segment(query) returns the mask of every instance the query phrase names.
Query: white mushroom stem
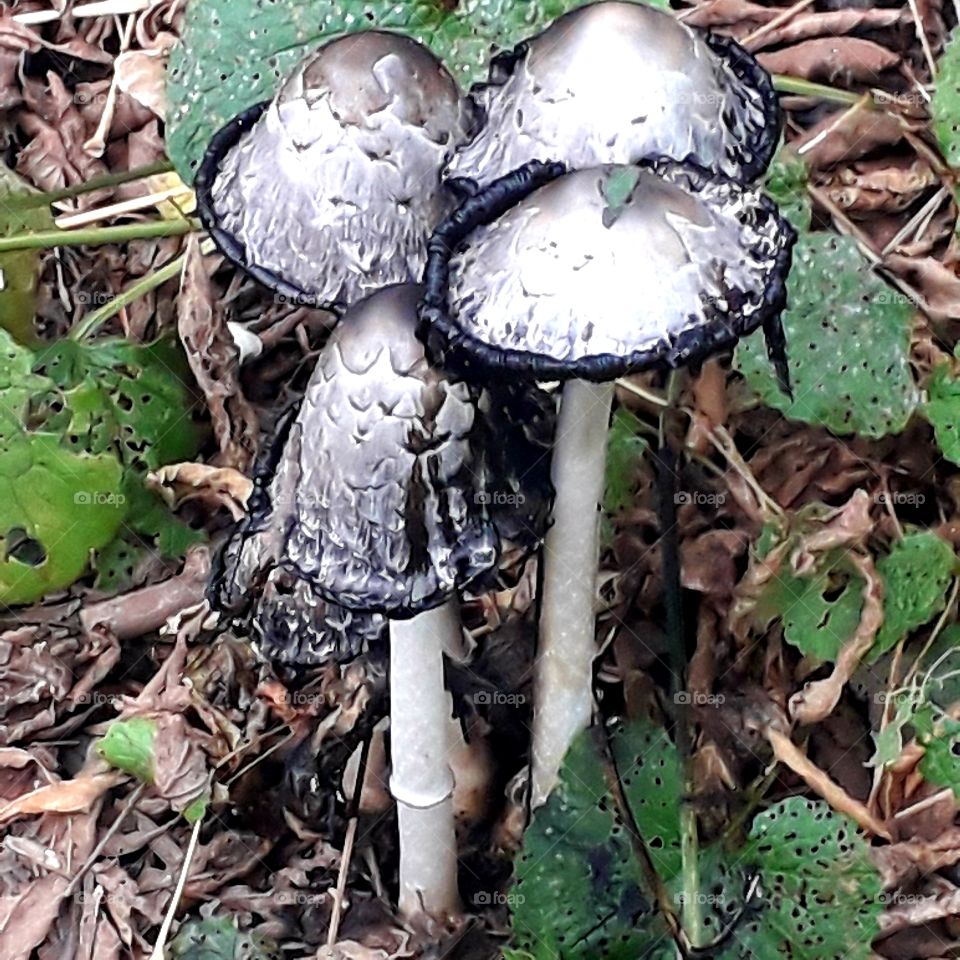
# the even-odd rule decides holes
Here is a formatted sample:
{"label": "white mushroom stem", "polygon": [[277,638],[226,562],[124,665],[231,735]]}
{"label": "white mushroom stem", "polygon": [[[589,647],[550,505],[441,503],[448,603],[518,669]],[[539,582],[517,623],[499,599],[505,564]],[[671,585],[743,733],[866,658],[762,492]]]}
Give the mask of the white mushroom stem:
{"label": "white mushroom stem", "polygon": [[531,804],[534,808],[544,803],[555,784],[565,754],[576,735],[589,726],[593,715],[592,664],[596,652],[594,603],[599,552],[600,503],[603,497],[608,429],[614,385],[572,381],[564,387],[552,461],[552,478],[556,493],[552,526],[546,537],[543,552],[544,572],[539,644],[534,676],[534,715],[532,753]]}
{"label": "white mushroom stem", "polygon": [[408,921],[425,915],[441,920],[459,911],[457,880],[457,853],[452,798],[453,779],[449,764],[449,719],[453,710],[443,683],[443,649],[460,641],[459,618],[454,601],[408,620],[390,622],[390,678],[392,775],[389,787],[397,802],[400,845],[399,910]]}

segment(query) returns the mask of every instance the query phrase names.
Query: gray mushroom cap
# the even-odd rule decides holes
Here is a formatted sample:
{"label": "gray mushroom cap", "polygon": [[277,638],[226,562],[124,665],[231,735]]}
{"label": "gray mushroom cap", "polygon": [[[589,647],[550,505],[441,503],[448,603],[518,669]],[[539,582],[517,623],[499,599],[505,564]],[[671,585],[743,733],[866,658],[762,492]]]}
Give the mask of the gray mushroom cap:
{"label": "gray mushroom cap", "polygon": [[637,2],[600,2],[570,12],[492,67],[490,82],[471,94],[487,118],[474,140],[460,148],[448,167],[447,175],[486,184],[529,161],[559,161],[574,169],[610,163],[628,164],[660,156],[689,161],[747,182],[761,173],[770,162],[779,136],[780,120],[776,97],[770,79],[748,54],[730,40],[695,31],[668,14]]}
{"label": "gray mushroom cap", "polygon": [[416,279],[423,265],[425,239],[450,208],[450,196],[440,181],[440,168],[469,132],[471,112],[452,77],[427,49],[407,37],[382,31],[364,31],[331,41],[297,67],[272,103],[241,115],[214,137],[196,182],[200,215],[223,251],[250,273],[285,296],[309,304],[331,306],[348,304],[384,285]]}
{"label": "gray mushroom cap", "polygon": [[423,289],[413,285],[391,286],[356,304],[345,315],[320,355],[297,418],[291,425],[269,492],[272,511],[255,541],[242,548],[239,567],[261,564],[266,554],[297,580],[307,581],[327,602],[358,611],[404,617],[441,604],[459,587],[468,584],[497,564],[497,536],[485,515],[483,498],[475,488],[474,434],[476,409],[472,392],[429,365],[415,333],[416,308]]}
{"label": "gray mushroom cap", "polygon": [[785,283],[795,234],[768,199],[734,182],[685,165],[662,162],[646,167],[610,165],[556,176],[557,168],[547,168],[546,176],[524,169],[488,188],[491,196],[516,188],[523,198],[494,219],[473,216],[498,205],[479,193],[439,229],[432,242],[421,330],[435,357],[466,375],[473,368],[519,372],[535,378],[608,380],[630,370],[687,363],[733,343],[738,337],[778,319],[785,301]]}

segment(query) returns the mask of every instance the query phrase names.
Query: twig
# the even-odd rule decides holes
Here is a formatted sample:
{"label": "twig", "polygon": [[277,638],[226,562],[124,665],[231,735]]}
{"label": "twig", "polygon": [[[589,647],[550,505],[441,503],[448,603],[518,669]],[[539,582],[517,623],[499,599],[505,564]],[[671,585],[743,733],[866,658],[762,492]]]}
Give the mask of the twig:
{"label": "twig", "polygon": [[192,860],[195,853],[203,818],[199,817],[194,824],[174,893],[158,934],[153,950],[150,956],[150,960],[164,960],[165,947],[178,905],[184,889]]}
{"label": "twig", "polygon": [[62,229],[70,229],[151,207],[184,193],[188,190],[183,184],[152,193],[74,214],[68,214],[58,217],[55,221],[55,225]]}
{"label": "twig", "polygon": [[775,88],[778,92],[813,97],[830,102],[842,103],[852,105],[857,104],[861,98],[861,95],[800,78],[776,73],[773,78]]}
{"label": "twig", "polygon": [[752,49],[757,40],[761,39],[775,29],[793,18],[800,11],[813,4],[816,0],[800,0],[792,6],[786,9],[769,21],[739,41],[741,46],[748,50]]}

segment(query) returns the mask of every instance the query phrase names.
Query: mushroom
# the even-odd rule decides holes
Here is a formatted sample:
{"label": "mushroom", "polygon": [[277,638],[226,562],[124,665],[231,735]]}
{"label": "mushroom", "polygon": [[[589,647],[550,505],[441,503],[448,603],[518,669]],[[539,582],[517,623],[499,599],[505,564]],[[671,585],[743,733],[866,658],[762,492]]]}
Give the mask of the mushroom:
{"label": "mushroom", "polygon": [[461,641],[456,592],[495,568],[498,556],[497,535],[486,515],[485,496],[476,479],[484,470],[472,443],[479,425],[474,391],[429,365],[415,333],[420,286],[390,286],[349,308],[322,351],[297,417],[288,428],[269,492],[270,510],[226,558],[242,582],[251,583],[251,569],[266,569],[305,584],[325,602],[324,624],[338,611],[361,618],[350,627],[351,638],[371,625],[368,617],[389,619],[392,772],[391,789],[397,801],[400,836],[400,912],[441,917],[457,909],[456,857],[448,735],[451,705],[444,688],[442,652]]}
{"label": "mushroom", "polygon": [[662,156],[676,160],[688,160],[748,183],[766,170],[779,140],[780,110],[771,79],[745,50],[732,40],[693,30],[667,13],[633,2],[599,2],[571,11],[512,52],[493,61],[489,81],[470,94],[486,118],[475,139],[459,148],[448,167],[448,176],[486,184],[532,160],[563,162],[575,170],[606,163],[633,163]]}
{"label": "mushroom", "polygon": [[567,747],[592,718],[591,664],[595,653],[594,591],[598,549],[598,510],[604,479],[605,451],[615,377],[650,367],[670,368],[695,362],[760,326],[782,347],[779,320],[795,234],[770,200],[728,178],[715,177],[694,166],[660,161],[646,167],[611,165],[564,174],[562,165],[531,163],[468,199],[431,238],[420,332],[433,359],[464,376],[568,381],[564,386],[553,457],[554,525],[546,535],[540,643],[534,681],[532,803],[542,804],[552,787]]}
{"label": "mushroom", "polygon": [[422,268],[426,238],[450,208],[451,199],[438,174],[456,144],[469,136],[471,112],[452,77],[428,49],[403,35],[373,30],[348,35],[327,43],[297,67],[272,102],[261,102],[240,114],[213,137],[195,182],[201,219],[225,255],[280,296],[303,305],[342,307],[382,286],[417,279]]}

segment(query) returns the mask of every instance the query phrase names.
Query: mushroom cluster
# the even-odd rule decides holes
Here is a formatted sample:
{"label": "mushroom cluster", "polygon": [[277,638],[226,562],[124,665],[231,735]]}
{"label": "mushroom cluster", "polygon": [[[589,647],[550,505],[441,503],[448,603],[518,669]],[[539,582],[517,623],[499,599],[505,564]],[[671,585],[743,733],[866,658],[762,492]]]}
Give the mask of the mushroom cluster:
{"label": "mushroom cluster", "polygon": [[[599,513],[614,378],[631,371],[693,364],[762,326],[781,381],[788,390],[780,316],[794,235],[771,202],[750,185],[770,163],[781,121],[770,79],[737,44],[690,28],[640,3],[606,1],[581,6],[491,65],[490,80],[465,97],[432,53],[402,35],[371,29],[328,42],[299,66],[271,102],[247,110],[215,135],[196,183],[201,217],[224,254],[277,293],[342,313],[317,363],[298,414],[280,439],[250,517],[224,549],[217,601],[227,612],[251,611],[263,653],[288,665],[349,657],[389,635],[392,792],[397,802],[400,837],[400,908],[403,915],[441,918],[457,910],[457,862],[447,753],[451,704],[443,682],[443,655],[458,643],[458,592],[483,587],[497,563],[500,534],[544,547],[540,635],[534,683],[531,804],[544,802],[572,738],[591,722]],[[526,504],[499,527],[492,507],[502,498]],[[563,390],[547,396],[536,385],[564,381]],[[542,537],[553,489],[552,527]]]}

